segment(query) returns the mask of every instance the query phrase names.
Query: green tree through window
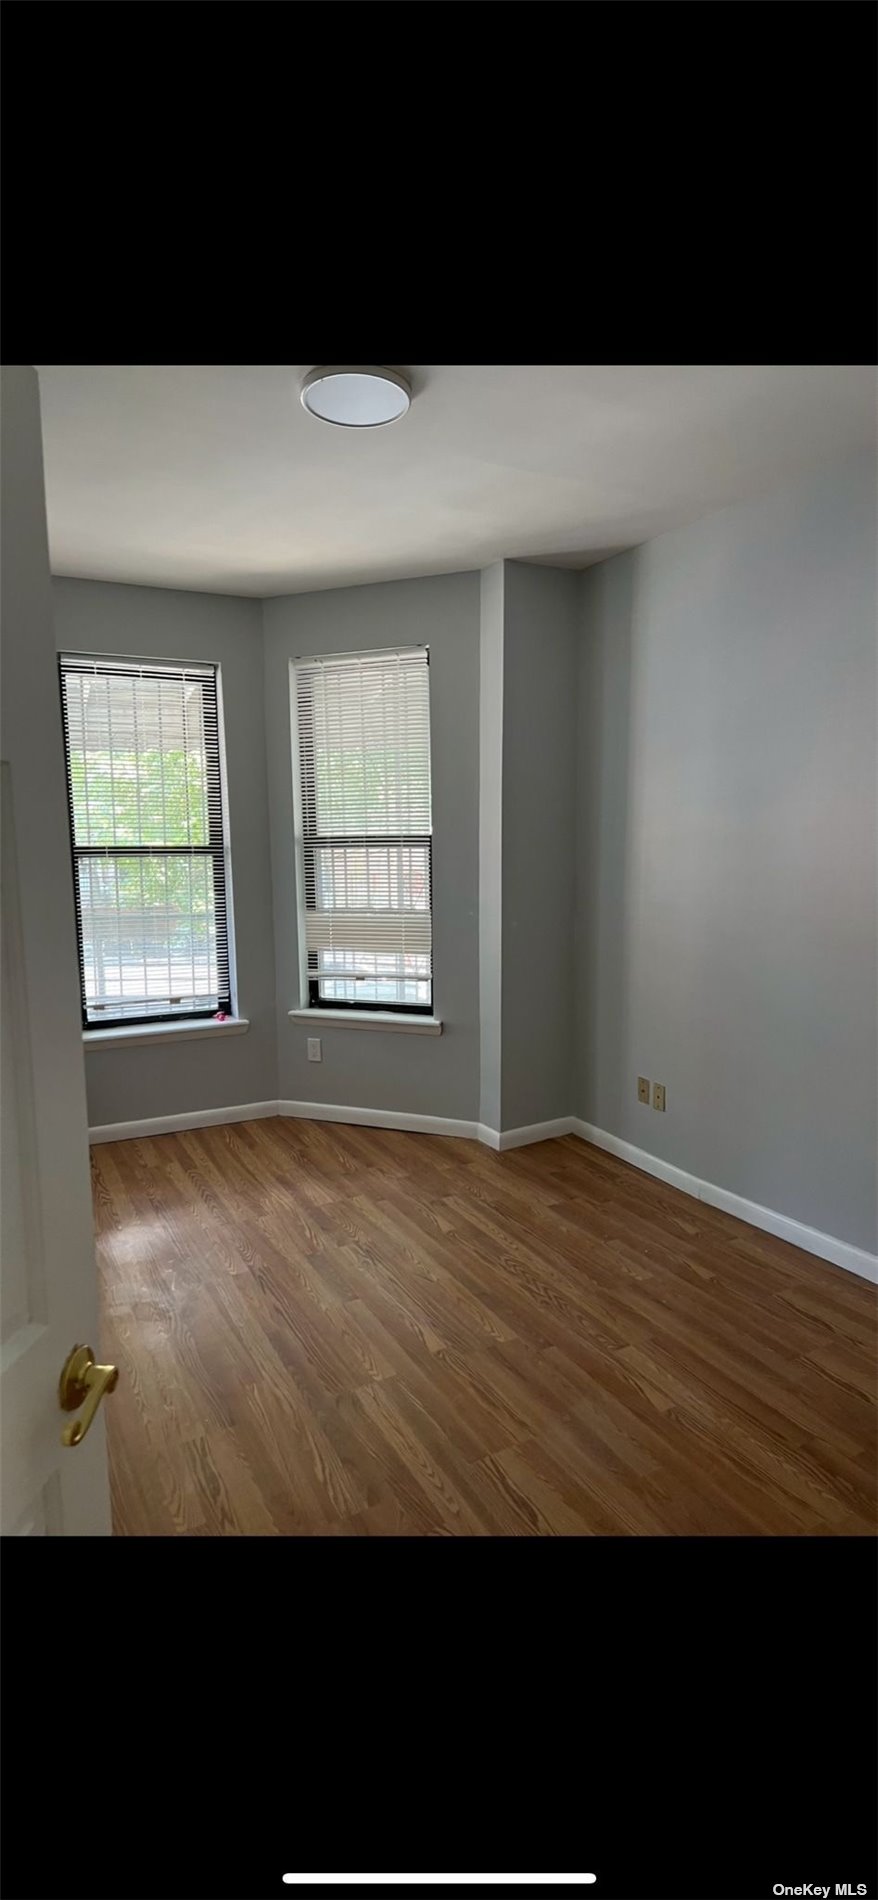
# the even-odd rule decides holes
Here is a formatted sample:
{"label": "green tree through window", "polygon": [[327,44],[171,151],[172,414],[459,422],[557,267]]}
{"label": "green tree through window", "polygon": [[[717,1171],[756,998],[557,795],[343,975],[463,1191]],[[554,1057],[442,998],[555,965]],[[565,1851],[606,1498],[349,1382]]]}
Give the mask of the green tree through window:
{"label": "green tree through window", "polygon": [[114,1020],[146,1020],[183,1015],[209,1015],[230,1007],[216,669],[211,667],[176,668],[66,656],[61,661],[62,696],[76,890],[84,1026],[98,1028]]}

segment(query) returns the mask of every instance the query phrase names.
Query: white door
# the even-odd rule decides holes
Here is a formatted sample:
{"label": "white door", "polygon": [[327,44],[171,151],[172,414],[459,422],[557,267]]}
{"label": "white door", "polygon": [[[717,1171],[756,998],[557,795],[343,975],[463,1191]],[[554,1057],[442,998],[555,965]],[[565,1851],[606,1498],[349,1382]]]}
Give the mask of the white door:
{"label": "white door", "polygon": [[110,1512],[102,1406],[79,1443],[65,1449],[61,1431],[84,1417],[97,1377],[75,1415],[61,1410],[58,1381],[72,1347],[89,1345],[98,1361],[97,1287],[89,1177],[85,1088],[68,821],[46,523],[38,385],[34,369],[14,365],[0,371],[2,621],[0,625],[0,739],[2,979],[0,1066],[2,1073],[2,1223],[0,1261],[0,1391],[2,1479],[0,1526],[5,1534],[109,1534]]}

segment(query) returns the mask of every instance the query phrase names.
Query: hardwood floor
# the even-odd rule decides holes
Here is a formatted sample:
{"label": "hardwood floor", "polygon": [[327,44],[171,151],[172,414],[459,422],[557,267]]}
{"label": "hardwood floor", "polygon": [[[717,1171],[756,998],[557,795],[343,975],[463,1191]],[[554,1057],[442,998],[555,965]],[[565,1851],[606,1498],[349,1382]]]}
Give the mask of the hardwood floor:
{"label": "hardwood floor", "polygon": [[92,1158],[104,1318],[103,1351],[122,1371],[107,1411],[115,1530],[120,1535],[321,1535],[868,1534],[875,1531],[875,1290],[860,1280],[701,1204],[571,1137],[500,1155],[467,1141],[284,1118],[96,1146]]}

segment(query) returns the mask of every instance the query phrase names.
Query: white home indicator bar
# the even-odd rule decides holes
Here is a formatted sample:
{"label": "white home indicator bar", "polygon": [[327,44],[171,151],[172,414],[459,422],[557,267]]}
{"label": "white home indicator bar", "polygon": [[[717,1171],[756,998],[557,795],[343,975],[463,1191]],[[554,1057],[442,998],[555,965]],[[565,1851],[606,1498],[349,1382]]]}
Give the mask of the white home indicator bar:
{"label": "white home indicator bar", "polygon": [[435,1874],[431,1873],[411,1874],[392,1873],[326,1874],[285,1873],[282,1881],[292,1886],[372,1886],[380,1885],[427,1886],[465,1885],[479,1886],[516,1885],[558,1887],[595,1884],[597,1876],[592,1873],[536,1874],[532,1873],[492,1874]]}

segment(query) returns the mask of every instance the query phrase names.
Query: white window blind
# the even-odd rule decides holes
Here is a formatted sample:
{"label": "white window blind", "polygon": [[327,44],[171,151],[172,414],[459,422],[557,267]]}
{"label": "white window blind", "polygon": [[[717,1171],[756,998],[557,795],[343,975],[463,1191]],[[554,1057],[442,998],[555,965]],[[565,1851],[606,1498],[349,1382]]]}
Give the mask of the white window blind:
{"label": "white window blind", "polygon": [[216,668],[208,665],[179,666],[64,655],[60,667],[84,1027],[97,1028],[114,1021],[171,1020],[231,1011]]}
{"label": "white window blind", "polygon": [[304,886],[300,899],[310,1003],[325,1006],[431,1011],[432,1001],[431,812],[428,649],[424,648],[300,660],[294,667]]}

